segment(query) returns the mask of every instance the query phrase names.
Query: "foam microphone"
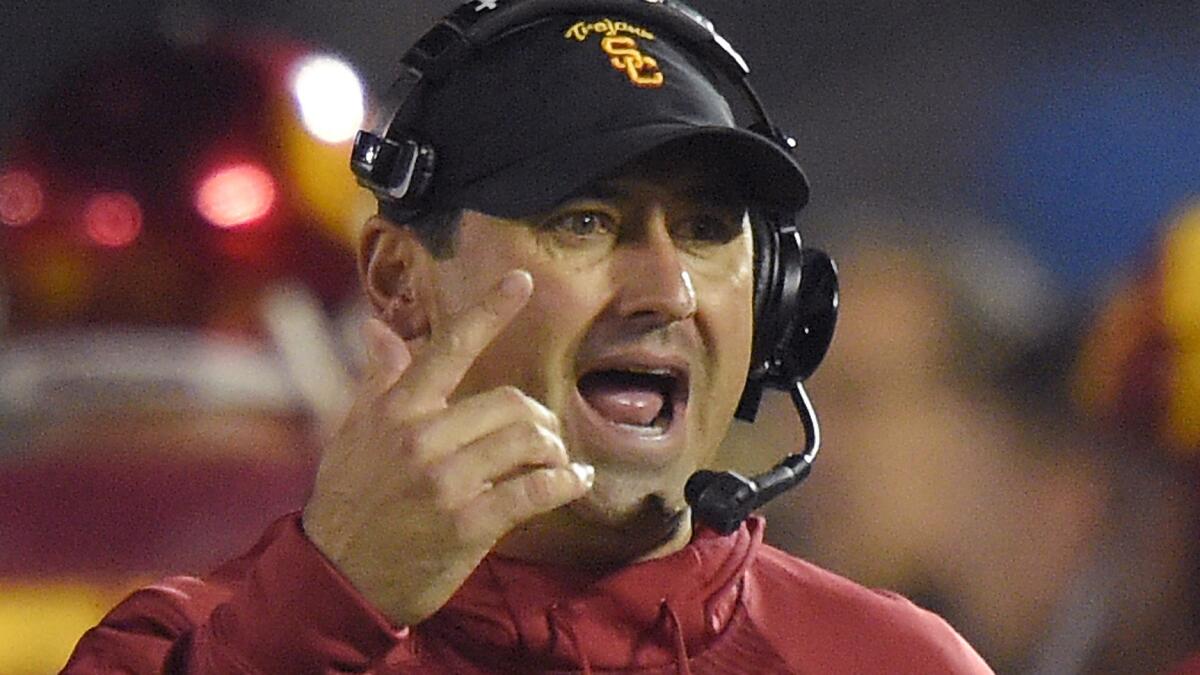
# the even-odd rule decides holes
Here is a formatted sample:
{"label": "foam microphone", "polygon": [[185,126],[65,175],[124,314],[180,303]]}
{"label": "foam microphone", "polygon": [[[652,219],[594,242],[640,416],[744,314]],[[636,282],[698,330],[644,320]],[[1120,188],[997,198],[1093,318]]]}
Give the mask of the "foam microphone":
{"label": "foam microphone", "polygon": [[736,530],[749,514],[770,500],[804,480],[809,474],[820,447],[820,429],[814,408],[801,382],[797,381],[788,390],[803,424],[805,441],[803,453],[789,455],[767,472],[748,478],[735,472],[698,471],[690,477],[685,486],[685,497],[695,517],[721,534],[729,534]]}

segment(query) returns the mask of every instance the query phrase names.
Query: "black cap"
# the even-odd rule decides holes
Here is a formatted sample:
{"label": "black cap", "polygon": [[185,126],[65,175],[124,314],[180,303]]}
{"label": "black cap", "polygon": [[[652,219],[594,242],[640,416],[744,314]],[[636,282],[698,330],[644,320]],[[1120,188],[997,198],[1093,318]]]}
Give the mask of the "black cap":
{"label": "black cap", "polygon": [[502,217],[515,218],[545,211],[589,183],[654,149],[672,141],[719,163],[751,201],[779,208],[799,208],[807,201],[808,188],[803,172],[789,151],[773,140],[736,126],[731,108],[708,75],[708,67],[654,28],[615,16],[551,16],[507,34],[455,67],[443,81],[430,84],[402,125],[432,144],[437,153],[436,171],[429,196],[430,207],[464,207]]}

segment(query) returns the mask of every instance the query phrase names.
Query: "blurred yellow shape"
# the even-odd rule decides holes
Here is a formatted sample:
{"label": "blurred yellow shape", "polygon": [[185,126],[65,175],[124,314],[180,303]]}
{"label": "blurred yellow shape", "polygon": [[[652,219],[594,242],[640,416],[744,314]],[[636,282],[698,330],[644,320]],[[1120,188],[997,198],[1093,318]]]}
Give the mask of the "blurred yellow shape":
{"label": "blurred yellow shape", "polygon": [[316,223],[321,233],[352,250],[356,250],[359,225],[374,212],[375,203],[370,193],[358,186],[349,168],[349,158],[353,143],[348,142],[332,144],[322,142],[311,135],[291,109],[284,108],[284,112],[278,115],[278,128],[282,143],[284,171],[291,184],[295,186],[300,205]]}
{"label": "blurred yellow shape", "polygon": [[11,580],[0,580],[0,673],[7,675],[42,675],[59,671],[65,663],[78,640],[86,630],[97,624],[115,604],[145,580],[131,581],[127,583],[95,584],[79,581],[55,580]]}
{"label": "blurred yellow shape", "polygon": [[1167,234],[1163,246],[1164,308],[1169,328],[1174,336],[1185,341],[1191,346],[1200,346],[1200,202],[1184,212]]}
{"label": "blurred yellow shape", "polygon": [[1164,315],[1169,334],[1178,347],[1178,360],[1172,372],[1170,406],[1168,412],[1168,436],[1171,447],[1182,449],[1188,454],[1200,452],[1200,202],[1187,209],[1168,233],[1163,248],[1163,293]]}
{"label": "blurred yellow shape", "polygon": [[1186,455],[1193,455],[1200,451],[1200,352],[1186,354],[1180,359],[1172,381],[1174,395],[1170,397],[1171,405],[1169,412],[1169,428],[1171,447],[1178,448]]}

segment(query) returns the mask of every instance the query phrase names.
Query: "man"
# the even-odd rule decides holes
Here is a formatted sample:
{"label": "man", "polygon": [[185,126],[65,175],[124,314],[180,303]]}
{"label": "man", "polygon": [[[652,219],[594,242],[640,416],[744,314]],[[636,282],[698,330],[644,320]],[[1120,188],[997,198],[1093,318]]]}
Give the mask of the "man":
{"label": "man", "polygon": [[753,518],[730,536],[693,526],[682,488],[690,475],[710,462],[740,400],[751,356],[755,275],[751,210],[799,208],[807,186],[793,159],[775,142],[735,127],[730,109],[703,65],[668,33],[629,17],[563,14],[513,28],[419,93],[404,123],[437,149],[437,171],[422,213],[404,213],[388,201],[365,226],[359,258],[363,286],[376,314],[364,328],[372,366],[342,427],[328,445],[304,513],[278,521],[254,550],[203,579],[175,577],[135,594],[82,639],[66,672],[393,672],[972,673],[991,671],[945,622],[892,594],[869,591],[762,544],[763,521]]}

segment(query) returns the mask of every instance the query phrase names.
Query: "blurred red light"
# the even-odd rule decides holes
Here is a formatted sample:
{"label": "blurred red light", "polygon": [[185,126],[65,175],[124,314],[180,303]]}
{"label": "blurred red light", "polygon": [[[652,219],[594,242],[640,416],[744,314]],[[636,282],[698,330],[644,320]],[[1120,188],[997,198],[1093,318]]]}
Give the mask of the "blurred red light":
{"label": "blurred red light", "polygon": [[0,221],[7,225],[17,227],[29,224],[41,214],[44,203],[44,195],[42,187],[34,176],[24,171],[10,171],[0,174]]}
{"label": "blurred red light", "polygon": [[196,195],[196,208],[203,217],[215,226],[226,229],[238,228],[254,223],[269,213],[276,199],[276,183],[271,174],[258,165],[245,163],[227,167],[215,171],[202,181]]}
{"label": "blurred red light", "polygon": [[136,240],[142,230],[143,218],[141,208],[137,200],[127,193],[117,192],[98,194],[89,199],[84,209],[84,226],[87,236],[97,244],[111,248],[118,248],[126,246]]}

